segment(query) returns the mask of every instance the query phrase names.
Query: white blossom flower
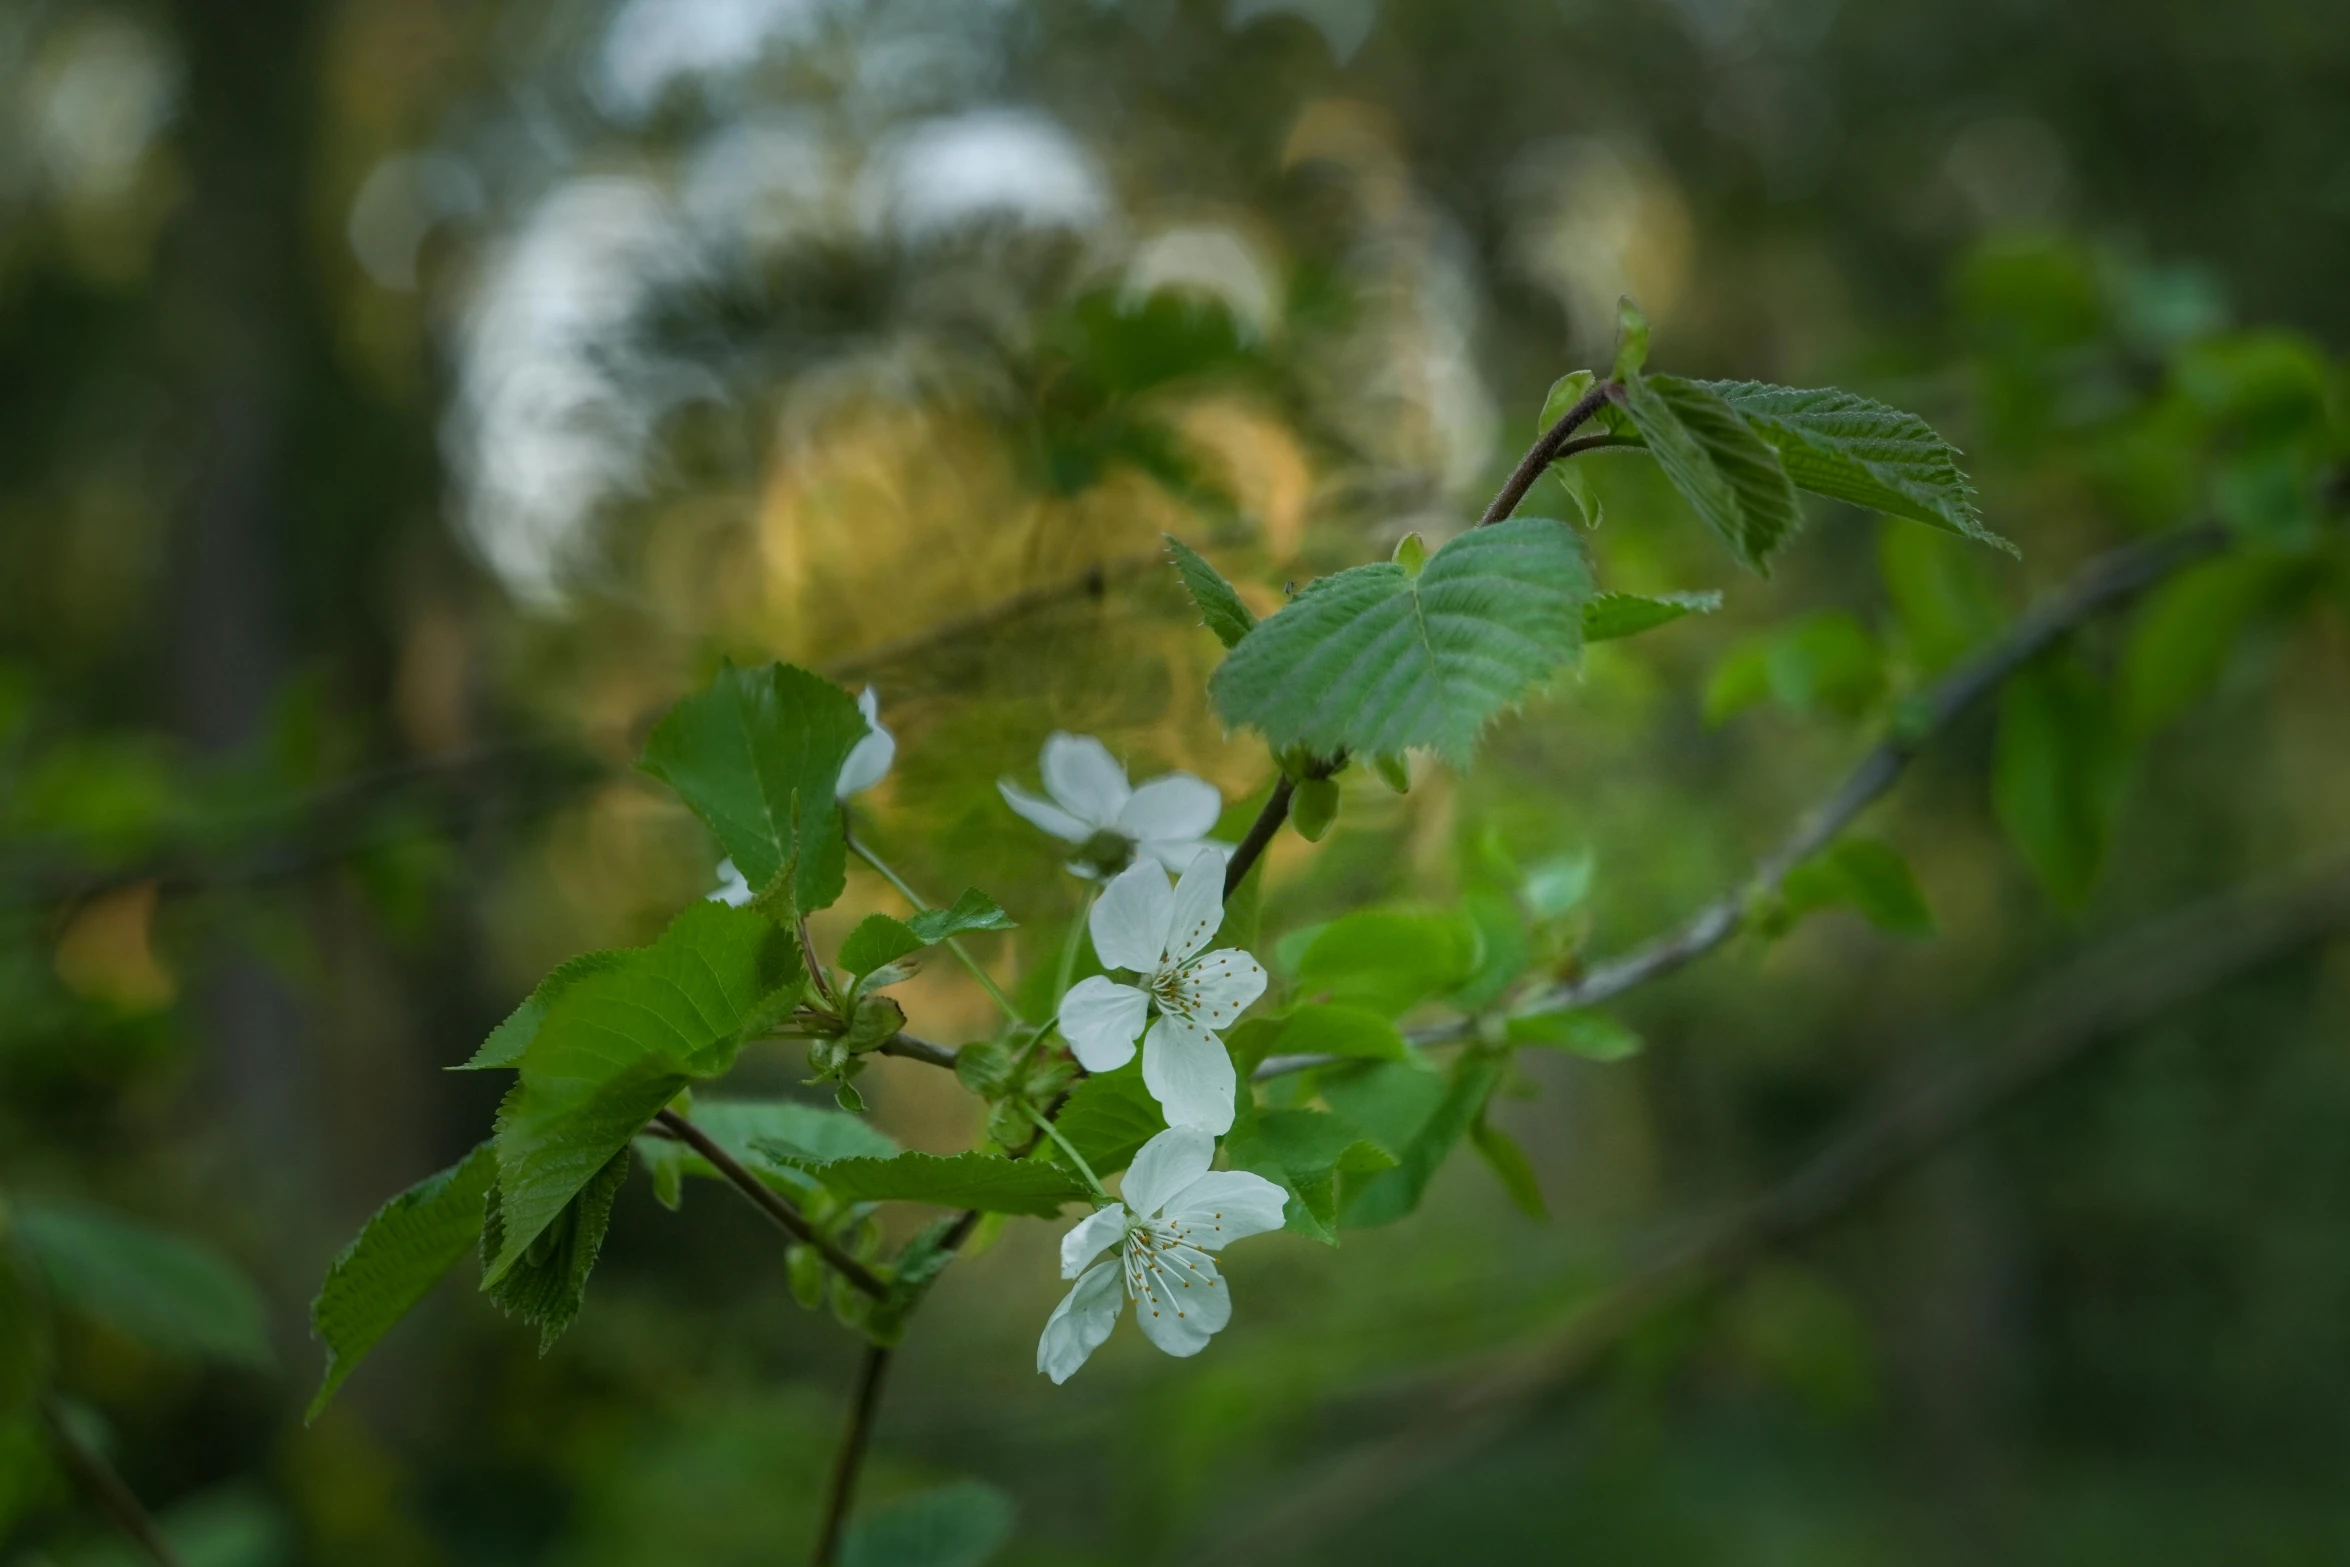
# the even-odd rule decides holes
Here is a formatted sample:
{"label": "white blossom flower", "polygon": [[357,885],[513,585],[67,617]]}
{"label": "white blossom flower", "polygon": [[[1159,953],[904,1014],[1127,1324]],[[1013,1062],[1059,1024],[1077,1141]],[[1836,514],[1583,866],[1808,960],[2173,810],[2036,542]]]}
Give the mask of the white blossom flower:
{"label": "white blossom flower", "polygon": [[717,866],[718,886],[707,895],[707,900],[738,907],[750,902],[756,893],[730,856],[722,859]]}
{"label": "white blossom flower", "polygon": [[843,762],[836,781],[836,798],[844,800],[873,787],[887,774],[894,760],[896,746],[894,734],[879,722],[877,693],[873,687],[866,686],[858,699],[858,705],[867,725],[867,732],[857,742]]}
{"label": "white blossom flower", "polygon": [[1186,870],[1203,848],[1217,853],[1220,865],[1232,853],[1229,846],[1207,838],[1222,811],[1222,798],[1214,786],[1189,773],[1173,772],[1132,789],[1125,770],[1097,738],[1055,732],[1044,742],[1039,766],[1049,800],[1032,795],[1007,779],[998,781],[1001,795],[1013,810],[1046,833],[1091,850],[1068,867],[1081,876],[1117,869],[1136,852],[1149,856],[1174,874]]}
{"label": "white blossom flower", "polygon": [[1233,1125],[1236,1073],[1219,1034],[1266,989],[1267,974],[1248,953],[1235,948],[1201,953],[1222,922],[1224,858],[1211,850],[1198,853],[1173,888],[1156,862],[1140,859],[1112,880],[1091,909],[1090,926],[1096,951],[1106,968],[1134,970],[1141,984],[1127,985],[1096,975],[1073,986],[1060,1004],[1058,1023],[1079,1062],[1092,1072],[1113,1071],[1132,1059],[1150,1013],[1158,1013],[1143,1044],[1143,1080],[1173,1126],[1193,1126],[1219,1136]]}
{"label": "white blossom flower", "polygon": [[[1197,1128],[1179,1127],[1158,1134],[1140,1149],[1123,1179],[1122,1201],[1100,1209],[1067,1232],[1061,1246],[1063,1277],[1077,1281],[1042,1330],[1037,1368],[1059,1385],[1072,1376],[1110,1334],[1127,1298],[1136,1300],[1139,1326],[1158,1348],[1178,1358],[1197,1354],[1231,1317],[1229,1292],[1210,1253],[1237,1239],[1281,1228],[1286,1195],[1280,1186],[1256,1174],[1211,1171],[1214,1137]],[[1096,1263],[1094,1259],[1111,1247],[1115,1254]]]}

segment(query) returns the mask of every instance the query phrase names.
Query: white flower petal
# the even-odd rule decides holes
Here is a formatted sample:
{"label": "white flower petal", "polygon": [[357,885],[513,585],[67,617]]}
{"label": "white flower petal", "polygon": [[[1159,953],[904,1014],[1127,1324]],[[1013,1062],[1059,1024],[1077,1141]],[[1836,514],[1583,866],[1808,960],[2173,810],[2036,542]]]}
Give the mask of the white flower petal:
{"label": "white flower petal", "polygon": [[1139,1326],[1156,1346],[1172,1356],[1187,1357],[1205,1348],[1211,1336],[1228,1323],[1231,1312],[1229,1290],[1212,1259],[1200,1253],[1179,1250],[1156,1254],[1157,1265],[1144,1273],[1145,1290],[1136,1299]]}
{"label": "white flower petal", "polygon": [[1053,1312],[1041,1334],[1038,1352],[1038,1370],[1057,1384],[1065,1383],[1109,1335],[1124,1303],[1120,1264],[1114,1259],[1100,1263],[1085,1273]]}
{"label": "white flower petal", "polygon": [[1186,871],[1202,852],[1213,852],[1217,857],[1220,876],[1234,852],[1234,846],[1214,840],[1190,840],[1156,839],[1137,843],[1138,852],[1156,860],[1172,874],[1179,875]]}
{"label": "white flower petal", "polygon": [[1090,1072],[1110,1072],[1126,1064],[1135,1054],[1135,1041],[1143,1032],[1149,999],[1145,991],[1093,975],[1073,986],[1064,996],[1058,1012],[1059,1027],[1079,1062]]}
{"label": "white flower petal", "polygon": [[1155,779],[1136,789],[1116,816],[1117,830],[1136,840],[1197,841],[1213,830],[1224,806],[1221,795],[1214,786],[1195,776],[1178,772]]}
{"label": "white flower petal", "polygon": [[1238,948],[1212,950],[1184,965],[1176,982],[1176,1009],[1214,1032],[1226,1029],[1267,989],[1267,974],[1252,956]]}
{"label": "white flower petal", "polygon": [[1131,795],[1125,771],[1098,738],[1055,732],[1046,741],[1040,757],[1040,768],[1047,791],[1062,808],[1095,829],[1113,826]]}
{"label": "white flower petal", "polygon": [[1214,1137],[1193,1127],[1177,1126],[1156,1135],[1146,1142],[1131,1161],[1122,1183],[1123,1204],[1137,1215],[1148,1217],[1173,1196],[1193,1185],[1208,1172],[1214,1151]]}
{"label": "white flower petal", "polygon": [[1165,948],[1175,900],[1164,871],[1155,863],[1137,860],[1109,882],[1091,910],[1090,927],[1097,956],[1106,968],[1124,968],[1147,974],[1155,973]]}
{"label": "white flower petal", "polygon": [[1233,1125],[1237,1081],[1234,1066],[1220,1039],[1196,1022],[1176,1015],[1163,1015],[1151,1026],[1143,1048],[1143,1075],[1146,1086],[1159,1103],[1171,1127],[1191,1126],[1219,1136]]}
{"label": "white flower petal", "polygon": [[1058,807],[1021,789],[1008,780],[999,780],[999,792],[1010,808],[1033,825],[1056,837],[1072,843],[1082,843],[1092,836],[1093,829]]}
{"label": "white flower petal", "polygon": [[1061,1245],[1062,1277],[1075,1280],[1103,1250],[1117,1243],[1122,1237],[1128,1215],[1122,1204],[1097,1210],[1066,1232]]}
{"label": "white flower petal", "polygon": [[845,799],[871,788],[885,777],[893,763],[896,749],[894,734],[876,723],[863,738],[858,741],[844,760],[836,782],[836,798]]}
{"label": "white flower petal", "polygon": [[868,726],[869,730],[878,728],[878,697],[876,688],[868,684],[861,691],[857,699],[857,705]]}
{"label": "white flower petal", "polygon": [[1182,1227],[1187,1244],[1212,1252],[1235,1240],[1283,1228],[1287,1194],[1279,1185],[1256,1174],[1237,1171],[1211,1171],[1167,1201],[1163,1214],[1165,1224]]}
{"label": "white flower petal", "polygon": [[1182,874],[1175,890],[1164,961],[1179,964],[1208,946],[1222,923],[1224,867],[1220,857],[1212,852],[1198,853]]}
{"label": "white flower petal", "polygon": [[738,907],[749,903],[755,894],[743,874],[729,857],[721,860],[717,866],[718,886],[707,895],[707,900]]}

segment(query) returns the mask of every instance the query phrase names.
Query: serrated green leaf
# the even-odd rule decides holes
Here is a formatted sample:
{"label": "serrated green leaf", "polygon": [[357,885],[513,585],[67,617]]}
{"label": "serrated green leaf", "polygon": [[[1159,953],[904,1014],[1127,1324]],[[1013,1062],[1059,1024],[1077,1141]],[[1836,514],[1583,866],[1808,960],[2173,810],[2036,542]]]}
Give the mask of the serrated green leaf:
{"label": "serrated green leaf", "polygon": [[486,1199],[496,1173],[495,1149],[486,1141],[456,1165],[426,1178],[383,1204],[332,1264],[311,1310],[312,1334],[327,1346],[328,1358],[322,1382],[304,1418],[313,1422],[360,1360],[463,1255],[477,1247],[484,1227]]}
{"label": "serrated green leaf", "polygon": [[2063,908],[2076,912],[2085,905],[2104,860],[2134,770],[2135,750],[2111,698],[2078,660],[2060,656],[2039,662],[2009,681],[2002,695],[1994,747],[1992,790],[1996,814],[2008,835],[2050,896]]}
{"label": "serrated green leaf", "polygon": [[[502,1188],[493,1184],[485,1208],[481,1242],[485,1271],[484,1290],[502,1310],[540,1328],[540,1354],[546,1354],[576,1317],[609,1224],[611,1208],[628,1170],[628,1152],[625,1146],[599,1167],[531,1241],[518,1244],[507,1230]],[[492,1258],[503,1256],[513,1259],[495,1278],[486,1277]]]}
{"label": "serrated green leaf", "polygon": [[976,889],[966,889],[949,908],[924,911],[913,915],[906,923],[926,944],[938,944],[950,937],[970,932],[1001,931],[1017,928],[1016,923],[994,900]]}
{"label": "serrated green leaf", "polygon": [[790,934],[753,909],[702,902],[681,913],[652,946],[624,951],[618,964],[578,978],[552,1000],[520,1064],[520,1080],[501,1106],[496,1140],[505,1244],[491,1253],[484,1286],[494,1284],[578,1193],[681,1088],[728,1070],[745,1037],[769,1025],[796,1000],[804,978],[797,944]]}
{"label": "serrated green leaf", "polygon": [[[1167,1127],[1163,1112],[1143,1081],[1139,1061],[1117,1071],[1089,1076],[1074,1086],[1054,1124],[1098,1176],[1104,1178],[1126,1167],[1143,1144]],[[1056,1145],[1049,1145],[1049,1156],[1059,1162],[1066,1157]]]}
{"label": "serrated green leaf", "polygon": [[1803,390],[1751,382],[1697,382],[1715,393],[1776,449],[1789,479],[1800,488],[1834,499],[1916,521],[2019,555],[2016,545],[1983,527],[1971,485],[1958,463],[1959,453],[1920,417],[1833,387]]}
{"label": "serrated green leaf", "polygon": [[1175,565],[1192,600],[1203,616],[1204,623],[1226,648],[1234,647],[1256,625],[1256,618],[1229,583],[1205,559],[1171,534],[1164,535]]}
{"label": "serrated green leaf", "polygon": [[625,961],[626,955],[623,951],[595,951],[574,956],[551,971],[519,1006],[493,1030],[471,1058],[450,1070],[477,1070],[517,1066],[535,1036],[554,998],[578,980],[592,974],[610,971]]}
{"label": "serrated green leaf", "polygon": [[1312,929],[1298,950],[1281,952],[1296,994],[1310,999],[1360,1007],[1392,1017],[1425,1000],[1451,992],[1468,981],[1476,971],[1482,942],[1475,924],[1461,911],[1424,913],[1366,909]]}
{"label": "serrated green leaf", "polygon": [[1394,1158],[1359,1127],[1340,1116],[1308,1109],[1273,1109],[1239,1116],[1224,1143],[1227,1162],[1232,1168],[1260,1174],[1283,1186],[1291,1195],[1285,1207],[1285,1227],[1331,1245],[1337,1245],[1337,1179],[1342,1170],[1365,1175],[1394,1166]]}
{"label": "serrated green leaf", "polygon": [[1547,1207],[1530,1160],[1517,1141],[1481,1115],[1470,1127],[1468,1134],[1472,1145],[1500,1181],[1515,1206],[1533,1220],[1548,1221]]}
{"label": "serrated green leaf", "polygon": [[1601,1012],[1575,1011],[1560,1013],[1538,1013],[1509,1019],[1504,1037],[1510,1044],[1562,1049],[1601,1063],[1626,1059],[1643,1049],[1643,1039],[1618,1020]]}
{"label": "serrated green leaf", "polygon": [[1537,518],[1516,518],[1459,535],[1436,551],[1416,578],[1392,562],[1363,566],[1318,579],[1236,645],[1210,680],[1211,696],[1228,724],[1255,726],[1277,750],[1297,745],[1314,754],[1394,754],[1419,746],[1463,763],[1486,725],[1573,661],[1581,646],[1581,605],[1591,592],[1590,577],[1580,544],[1566,525]]}
{"label": "serrated green leaf", "polygon": [[1583,638],[1587,644],[1633,636],[1692,614],[1712,614],[1720,608],[1723,596],[1717,591],[1675,593],[1653,596],[1610,591],[1597,594],[1582,606]]}
{"label": "serrated green leaf", "polygon": [[707,689],[682,699],[652,730],[638,766],[671,786],[711,829],[752,888],[764,890],[786,863],[796,863],[793,904],[803,914],[830,906],[845,886],[845,850],[834,793],[841,765],[868,728],[853,698],[838,686],[795,666],[776,664],[754,671],[725,666]]}
{"label": "serrated green leaf", "polygon": [[1788,924],[1815,910],[1836,907],[1851,908],[1879,930],[1899,936],[1923,937],[1933,934],[1936,923],[1908,863],[1887,844],[1864,838],[1845,838],[1791,869],[1781,883],[1780,894],[1784,922]]}
{"label": "serrated green leaf", "polygon": [[[1441,1094],[1418,1125],[1398,1143],[1381,1136],[1380,1143],[1396,1159],[1396,1167],[1373,1174],[1349,1177],[1342,1183],[1341,1224],[1351,1228],[1368,1228],[1392,1222],[1415,1210],[1436,1170],[1482,1112],[1504,1068],[1500,1059],[1480,1054],[1465,1054],[1456,1059]],[[1348,1109],[1332,1097],[1334,1108]],[[1384,1063],[1378,1070],[1396,1070]]]}
{"label": "serrated green leaf", "polygon": [[857,1157],[819,1163],[761,1143],[761,1152],[808,1171],[836,1196],[849,1201],[917,1201],[939,1206],[1052,1217],[1066,1204],[1085,1200],[1089,1194],[1077,1177],[1056,1165],[1040,1160],[1014,1160],[972,1151],[947,1157],[912,1151],[887,1159]]}
{"label": "serrated green leaf", "polygon": [[868,1514],[851,1526],[841,1552],[842,1567],[979,1567],[995,1557],[1012,1536],[1016,1512],[1010,1498],[998,1488],[966,1480],[928,1491]]}
{"label": "serrated green leaf", "polygon": [[839,967],[860,978],[930,944],[906,924],[886,914],[876,913],[865,917],[842,943],[837,955]]}
{"label": "serrated green leaf", "polygon": [[1669,480],[1747,567],[1767,575],[1769,557],[1798,529],[1801,519],[1793,487],[1776,451],[1709,385],[1661,374],[1624,381],[1624,404],[1637,430]]}
{"label": "serrated green leaf", "polygon": [[77,1204],[20,1200],[12,1206],[13,1231],[40,1274],[52,1299],[160,1352],[266,1370],[273,1362],[261,1299],[239,1271],[210,1250],[99,1209]]}

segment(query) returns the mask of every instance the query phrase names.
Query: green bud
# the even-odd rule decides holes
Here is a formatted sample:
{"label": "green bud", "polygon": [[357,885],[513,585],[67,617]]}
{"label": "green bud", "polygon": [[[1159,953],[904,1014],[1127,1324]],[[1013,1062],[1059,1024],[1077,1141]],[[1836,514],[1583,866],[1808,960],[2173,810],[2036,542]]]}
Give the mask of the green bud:
{"label": "green bud", "polygon": [[1031,1133],[1033,1124],[1022,1099],[1006,1099],[991,1106],[986,1119],[986,1135],[998,1148],[1014,1150],[1025,1145]]}
{"label": "green bud", "polygon": [[954,1069],[959,1082],[971,1093],[990,1100],[1000,1098],[1010,1086],[1014,1062],[1012,1052],[1002,1044],[975,1042],[961,1047],[956,1053]]}
{"label": "green bud", "polygon": [[1076,1064],[1066,1059],[1054,1059],[1034,1064],[1026,1075],[1025,1088],[1028,1096],[1040,1105],[1048,1102],[1073,1082],[1077,1074]]}
{"label": "green bud", "polygon": [[1399,540],[1391,558],[1403,568],[1407,576],[1416,578],[1424,567],[1429,553],[1425,539],[1420,533],[1414,531],[1406,534]]}
{"label": "green bud", "polygon": [[1621,298],[1619,304],[1619,337],[1613,372],[1614,378],[1620,382],[1637,376],[1644,366],[1649,349],[1650,329],[1648,319],[1629,295]]}
{"label": "green bud", "polygon": [[867,995],[858,1001],[852,1023],[840,1042],[848,1053],[859,1054],[879,1048],[902,1029],[906,1019],[902,1007],[891,997],[880,995]]}
{"label": "green bud", "polygon": [[840,1108],[851,1113],[862,1113],[866,1107],[860,1093],[848,1082],[844,1080],[837,1085],[835,1093],[836,1102]]}
{"label": "green bud", "polygon": [[1408,794],[1410,786],[1410,776],[1405,758],[1399,755],[1381,755],[1373,758],[1374,766],[1381,779],[1397,794]]}
{"label": "green bud", "polygon": [[1310,778],[1298,784],[1291,803],[1291,819],[1300,835],[1310,842],[1320,842],[1337,816],[1340,795],[1337,783],[1330,778]]}
{"label": "green bud", "polygon": [[793,1244],[786,1249],[787,1276],[792,1295],[804,1309],[815,1310],[822,1304],[825,1286],[825,1273],[823,1261],[812,1248],[802,1244]]}

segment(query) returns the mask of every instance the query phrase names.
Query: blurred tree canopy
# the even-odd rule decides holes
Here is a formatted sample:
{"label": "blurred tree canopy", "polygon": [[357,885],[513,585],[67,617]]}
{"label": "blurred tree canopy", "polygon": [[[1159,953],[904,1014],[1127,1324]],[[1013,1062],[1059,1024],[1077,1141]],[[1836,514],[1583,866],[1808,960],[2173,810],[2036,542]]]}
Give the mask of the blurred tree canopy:
{"label": "blurred tree canopy", "polygon": [[[2350,562],[2340,538],[2350,316],[2350,30],[2324,1],[1836,4],[1833,0],[1119,0],[155,0],[15,0],[0,33],[0,1234],[58,1308],[26,1366],[0,1362],[0,1561],[128,1561],[61,1453],[104,1454],[196,1563],[770,1562],[812,1533],[854,1345],[805,1313],[756,1218],[697,1188],[673,1218],[632,1180],[580,1323],[549,1356],[468,1288],[436,1292],[313,1428],[304,1308],[328,1259],[379,1200],[470,1149],[497,1096],[460,1063],[548,966],[585,948],[643,941],[712,886],[718,846],[630,762],[655,715],[721,663],[790,659],[878,693],[901,745],[873,830],[924,887],[987,886],[1025,928],[971,939],[1001,973],[1046,969],[1080,896],[995,793],[1057,728],[1218,784],[1236,837],[1270,773],[1199,696],[1216,658],[1159,540],[1195,543],[1262,616],[1312,576],[1465,528],[1532,438],[1553,381],[1606,363],[1627,291],[1655,317],[1660,369],[1853,389],[1923,413],[1964,448],[1985,519],[2022,558],[1821,502],[1768,580],[1738,573],[1654,474],[1596,453],[1587,494],[1545,477],[1529,509],[1580,516],[1609,585],[1723,602],[1619,647],[1492,732],[1473,773],[1419,764],[1404,796],[1352,772],[1324,841],[1281,840],[1266,864],[1262,950],[1343,910],[1526,891],[1563,966],[1628,948],[1728,890],[1946,675],[2108,551],[2215,525],[2232,546],[2083,629],[1924,752],[1843,853],[1807,865],[1727,952],[1625,1002],[1622,1035],[1529,1060],[1494,1119],[1526,1153],[1447,1166],[1415,1216],[1326,1250],[1286,1236],[1233,1268],[1255,1310],[1196,1362],[1114,1343],[1066,1389],[1028,1375],[1054,1238],[1022,1219],[949,1274],[902,1354],[878,1437],[873,1505],[974,1476],[1018,1505],[1006,1560],[2293,1561],[2350,1553],[2349,947],[2304,939],[2146,1010],[1848,1210],[1647,1309],[1555,1380],[1534,1366],[1470,1443],[1426,1423],[1694,1232],[1786,1175],[1904,1085],[2034,1038],[2048,981],[2145,994],[2156,918],[2217,909],[2195,932],[2253,928],[2229,892],[2341,860],[2350,822]],[[962,1147],[971,1103],[902,1062],[865,1079],[876,1120],[910,1148]],[[72,1267],[114,1245],[174,1280],[163,1308]],[[926,1031],[986,1021],[929,974],[901,992]],[[1428,1451],[1384,1488],[1340,1483],[1376,1435]],[[775,1051],[743,1069],[759,1090],[797,1093],[802,1064]],[[894,896],[860,870],[825,940]]]}

